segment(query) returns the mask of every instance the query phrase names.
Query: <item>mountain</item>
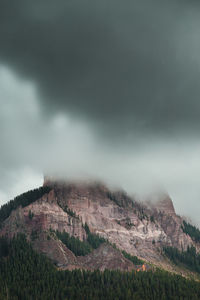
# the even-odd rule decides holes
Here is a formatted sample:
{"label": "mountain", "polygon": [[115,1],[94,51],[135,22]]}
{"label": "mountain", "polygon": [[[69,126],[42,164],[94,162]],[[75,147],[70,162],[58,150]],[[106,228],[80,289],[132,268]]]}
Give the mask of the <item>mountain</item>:
{"label": "mountain", "polygon": [[157,267],[181,274],[187,277],[198,270],[189,268],[184,261],[177,262],[170,257],[172,249],[176,249],[178,254],[185,253],[191,249],[195,249],[195,256],[200,250],[200,233],[197,228],[189,224],[176,214],[171,198],[164,193],[143,203],[129,196],[123,191],[115,191],[98,182],[67,182],[45,177],[44,184],[40,189],[23,194],[0,208],[0,236],[7,236],[10,240],[19,233],[23,233],[36,251],[44,254],[60,269],[68,269],[103,270],[107,269],[114,270],[119,269],[124,271],[153,269]]}

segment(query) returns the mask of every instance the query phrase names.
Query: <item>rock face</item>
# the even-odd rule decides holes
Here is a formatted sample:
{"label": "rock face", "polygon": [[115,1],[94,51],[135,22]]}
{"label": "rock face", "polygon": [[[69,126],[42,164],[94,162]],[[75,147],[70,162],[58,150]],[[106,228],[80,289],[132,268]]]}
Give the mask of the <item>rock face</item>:
{"label": "rock face", "polygon": [[135,200],[130,198],[124,192],[112,192],[102,184],[71,184],[59,183],[59,187],[56,183],[49,180],[48,185],[52,186],[59,202],[62,207],[66,205],[79,216],[83,223],[87,223],[92,231],[102,236],[111,242],[116,244],[121,249],[123,249],[132,254],[154,262],[161,259],[155,248],[164,244],[167,245],[186,249],[188,245],[194,244],[191,238],[183,232],[181,227],[182,223],[182,219],[176,215],[172,201],[168,195],[160,195],[159,199],[153,204],[147,206],[139,204]]}
{"label": "rock face", "polygon": [[134,269],[134,265],[128,260],[124,258],[120,251],[114,249],[112,246],[105,244],[91,253],[84,257],[76,257],[56,236],[53,232],[57,230],[61,232],[65,231],[71,236],[77,237],[82,241],[86,239],[87,234],[83,226],[87,223],[91,232],[95,233],[105,238],[112,244],[116,244],[117,248],[157,265],[162,265],[164,259],[160,250],[165,245],[173,246],[181,249],[185,249],[192,244],[199,250],[199,245],[194,244],[191,238],[183,232],[182,227],[183,219],[176,215],[172,201],[168,195],[164,195],[156,201],[145,204],[139,203],[121,191],[111,191],[105,185],[97,183],[68,183],[54,180],[50,178],[45,178],[44,185],[51,187],[51,191],[33,203],[23,208],[19,207],[6,219],[0,232],[0,236],[6,234],[11,237],[15,234],[19,232],[25,233],[28,239],[32,242],[33,246],[36,250],[44,253],[58,265],[69,269],[78,268],[93,269],[97,268],[101,270],[106,268],[113,269],[129,270]]}
{"label": "rock face", "polygon": [[33,244],[34,249],[48,256],[55,264],[59,265],[64,265],[75,264],[76,262],[76,258],[75,256],[61,241],[54,237],[50,236],[45,232],[41,232],[34,241]]}
{"label": "rock face", "polygon": [[172,216],[176,215],[173,203],[171,199],[168,194],[164,193],[160,193],[156,195],[156,199],[155,200],[153,196],[149,203],[148,203],[151,208],[151,209],[158,210],[156,211],[161,212],[167,215],[172,215]]}
{"label": "rock face", "polygon": [[130,271],[134,269],[135,271],[136,267],[132,263],[121,254],[121,252],[115,249],[111,246],[107,244],[102,244],[99,248],[95,250],[90,254],[86,256],[80,257],[78,259],[79,264],[84,266],[87,267],[92,270],[97,269],[104,271],[105,269],[116,270],[114,269],[119,269],[123,271]]}
{"label": "rock face", "polygon": [[77,237],[81,240],[86,239],[86,234],[81,222],[80,219],[72,217],[67,213],[58,205],[54,190],[51,190],[49,194],[45,195],[40,199],[33,203],[23,208],[20,207],[11,213],[11,216],[4,222],[4,226],[0,234],[6,234],[11,237],[18,232],[22,232],[29,236],[31,235],[32,231],[40,232],[47,231],[51,229],[55,231],[57,230],[61,232],[65,231],[71,235]]}

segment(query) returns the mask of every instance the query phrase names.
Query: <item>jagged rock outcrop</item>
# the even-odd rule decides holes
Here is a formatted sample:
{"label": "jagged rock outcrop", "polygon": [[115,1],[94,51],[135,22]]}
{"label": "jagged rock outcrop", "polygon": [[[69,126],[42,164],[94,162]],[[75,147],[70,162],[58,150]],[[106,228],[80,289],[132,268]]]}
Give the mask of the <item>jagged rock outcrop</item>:
{"label": "jagged rock outcrop", "polygon": [[19,232],[25,233],[27,237],[32,243],[34,248],[38,251],[44,253],[57,264],[69,269],[78,268],[98,269],[111,268],[125,270],[129,270],[133,268],[133,264],[122,256],[121,252],[108,245],[103,245],[98,249],[84,257],[77,258],[53,233],[57,230],[61,232],[65,231],[71,236],[77,237],[82,241],[86,240],[87,234],[84,225],[87,223],[91,232],[98,234],[108,240],[111,244],[115,244],[117,248],[157,265],[162,265],[164,259],[161,250],[163,246],[167,245],[176,247],[180,249],[187,249],[188,246],[193,245],[199,250],[199,246],[182,230],[183,219],[176,215],[172,201],[168,195],[163,195],[159,197],[158,201],[150,201],[145,204],[140,203],[129,197],[124,191],[111,191],[105,185],[98,183],[69,183],[46,177],[43,185],[51,187],[51,191],[38,200],[23,208],[19,207],[4,221],[0,234],[1,236],[6,234],[10,237]]}
{"label": "jagged rock outcrop", "polygon": [[111,242],[116,244],[121,249],[123,249],[134,255],[153,261],[158,261],[160,257],[155,248],[164,244],[176,247],[186,249],[188,245],[194,244],[191,238],[183,232],[181,227],[182,223],[182,219],[176,215],[172,201],[168,195],[160,195],[156,201],[151,206],[143,205],[130,198],[124,192],[111,192],[106,186],[99,184],[67,184],[63,183],[58,186],[55,181],[51,182],[49,179],[48,184],[53,187],[58,198],[61,206],[67,205],[72,210],[79,216],[83,223],[87,223],[92,231],[99,234]]}
{"label": "jagged rock outcrop", "polygon": [[176,215],[176,214],[172,200],[168,194],[164,192],[162,193],[160,192],[156,194],[150,197],[150,198],[147,202],[147,204],[150,208],[159,212],[161,212],[167,215],[172,215],[172,216]]}
{"label": "jagged rock outcrop", "polygon": [[[168,194],[164,193],[159,193],[156,195],[151,197],[151,198],[147,203],[147,207],[150,208],[153,213],[154,217],[162,228],[167,237],[169,237],[167,245],[175,247],[181,250],[186,250],[188,246],[194,245],[194,244],[194,243],[190,237],[184,233],[182,229],[183,219],[179,216],[176,214],[172,200]],[[199,245],[195,245],[198,249]]]}

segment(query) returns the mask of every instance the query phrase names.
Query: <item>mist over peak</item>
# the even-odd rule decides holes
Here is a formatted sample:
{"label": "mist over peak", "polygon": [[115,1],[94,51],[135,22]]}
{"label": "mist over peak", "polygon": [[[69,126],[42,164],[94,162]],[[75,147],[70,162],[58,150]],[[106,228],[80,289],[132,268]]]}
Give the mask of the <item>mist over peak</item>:
{"label": "mist over peak", "polygon": [[42,173],[63,175],[72,180],[93,178],[124,189],[130,194],[135,193],[143,196],[150,193],[158,187],[167,191],[173,199],[177,212],[181,214],[187,213],[198,221],[198,207],[200,191],[198,179],[200,172],[199,154],[200,146],[199,139],[200,119],[199,56],[200,44],[198,38],[200,21],[200,7],[197,1],[166,0],[168,1],[147,0],[103,1],[92,0],[57,1],[37,0],[33,2],[22,0],[15,2],[0,0],[0,135],[1,139],[0,158],[0,203],[5,202],[29,186],[42,184]]}

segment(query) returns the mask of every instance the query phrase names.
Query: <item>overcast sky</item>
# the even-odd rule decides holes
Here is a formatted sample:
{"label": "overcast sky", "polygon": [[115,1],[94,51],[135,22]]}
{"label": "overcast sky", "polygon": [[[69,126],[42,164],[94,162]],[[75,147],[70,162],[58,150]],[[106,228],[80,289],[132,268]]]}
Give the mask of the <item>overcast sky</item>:
{"label": "overcast sky", "polygon": [[195,0],[100,0],[20,0],[16,1],[0,0],[0,204],[4,203],[18,194],[42,184],[44,173],[52,173],[65,174],[69,179],[84,178],[94,178],[125,189],[130,193],[145,195],[156,189],[163,189],[171,195],[178,213],[189,216],[199,224],[200,200],[200,143],[199,138],[200,122],[200,3]]}

